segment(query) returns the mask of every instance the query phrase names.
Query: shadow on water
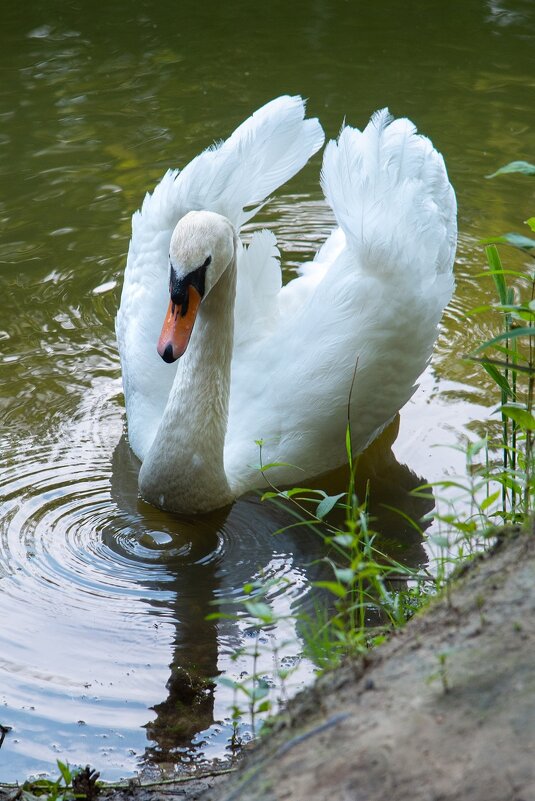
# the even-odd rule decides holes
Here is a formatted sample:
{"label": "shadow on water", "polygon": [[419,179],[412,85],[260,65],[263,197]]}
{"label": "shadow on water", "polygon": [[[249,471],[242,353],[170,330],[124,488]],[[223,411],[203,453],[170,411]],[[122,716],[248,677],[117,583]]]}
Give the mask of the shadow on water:
{"label": "shadow on water", "polygon": [[[216,676],[225,670],[221,658],[222,639],[237,650],[243,644],[244,628],[252,623],[242,616],[242,623],[206,619],[214,611],[237,611],[227,603],[246,597],[242,587],[255,578],[280,578],[280,584],[275,592],[280,603],[286,597],[295,616],[313,609],[318,602],[328,604],[328,599],[310,588],[314,581],[332,577],[324,559],[327,551],[320,533],[307,527],[286,528],[296,521],[291,511],[249,493],[229,507],[201,517],[177,517],[150,506],[140,499],[137,492],[138,463],[123,435],[114,452],[111,483],[112,499],[134,524],[145,547],[156,550],[167,572],[165,587],[175,627],[165,698],[152,707],[156,717],[145,725],[149,742],[142,760],[143,765],[170,765],[195,759],[196,737],[222,725],[215,714]],[[415,498],[410,492],[424,481],[396,460],[391,449],[399,428],[397,419],[359,460],[357,492],[363,494],[368,488],[373,526],[380,536],[380,547],[386,553],[413,567],[426,565],[427,557],[421,538],[404,516],[419,520],[432,506],[432,501]],[[309,483],[333,493],[347,489],[347,469],[340,469]],[[112,530],[102,534],[110,550],[118,547]],[[334,512],[333,523],[343,527],[343,514]],[[151,600],[155,610],[161,607],[162,600]],[[229,738],[228,719],[222,735]],[[298,588],[289,586],[297,576]],[[370,623],[377,622],[370,612]]]}

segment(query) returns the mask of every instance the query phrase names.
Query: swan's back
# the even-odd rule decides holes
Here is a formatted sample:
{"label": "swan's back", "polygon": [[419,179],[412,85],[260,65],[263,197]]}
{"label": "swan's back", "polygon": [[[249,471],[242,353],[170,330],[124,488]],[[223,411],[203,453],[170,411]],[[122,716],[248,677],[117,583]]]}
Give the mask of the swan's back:
{"label": "swan's back", "polygon": [[414,393],[416,381],[429,360],[442,313],[453,292],[452,268],[456,243],[456,201],[441,156],[407,119],[392,120],[387,110],[376,113],[363,132],[345,127],[338,140],[327,145],[322,168],[322,186],[339,224],[311,264],[305,266],[302,276],[289,283],[279,294],[277,328],[260,329],[235,350],[224,468],[237,495],[249,486],[263,484],[256,468],[259,449],[254,440],[263,440],[263,462],[285,461],[297,466],[274,468],[269,475],[276,484],[292,483],[340,465],[344,461],[348,403],[354,373],[356,378],[351,396],[351,427],[354,450],[362,450]]}

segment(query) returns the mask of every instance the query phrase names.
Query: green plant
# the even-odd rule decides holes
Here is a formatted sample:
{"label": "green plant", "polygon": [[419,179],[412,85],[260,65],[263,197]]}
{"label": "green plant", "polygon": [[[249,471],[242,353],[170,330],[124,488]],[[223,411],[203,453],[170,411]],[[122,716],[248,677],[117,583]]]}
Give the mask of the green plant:
{"label": "green plant", "polygon": [[22,790],[33,795],[46,797],[47,801],[70,801],[75,798],[84,801],[93,801],[99,793],[100,788],[98,783],[99,773],[87,767],[72,770],[69,765],[57,759],[57,765],[60,775],[56,780],[42,779],[30,780],[24,783]]}
{"label": "green plant", "polygon": [[[533,457],[535,418],[533,412],[535,381],[535,271],[527,272],[504,268],[497,245],[507,245],[519,250],[529,258],[535,259],[535,239],[516,233],[507,233],[484,241],[489,270],[483,276],[492,276],[498,297],[498,304],[480,307],[472,313],[486,312],[491,308],[499,312],[502,318],[502,331],[482,344],[470,358],[480,363],[499,389],[500,403],[497,411],[501,414],[502,424],[501,446],[502,450],[501,463],[489,470],[489,477],[500,485],[502,496],[501,515],[503,522],[514,522],[525,519],[533,510],[534,484]],[[504,166],[488,177],[517,172],[527,175],[535,175],[535,165],[517,161]],[[525,221],[531,231],[535,231],[535,216]]]}
{"label": "green plant", "polygon": [[438,663],[438,670],[429,676],[427,680],[430,683],[438,679],[440,680],[444,694],[450,693],[451,687],[449,682],[448,665],[448,652],[442,652],[437,655]]}
{"label": "green plant", "polygon": [[[501,319],[501,331],[483,343],[467,359],[480,364],[493,382],[498,392],[499,402],[495,412],[501,415],[501,432],[498,442],[491,434],[462,448],[466,453],[466,478],[441,481],[418,491],[433,489],[438,496],[438,507],[432,514],[440,529],[430,540],[439,550],[436,561],[436,572],[439,586],[443,585],[451,569],[451,565],[485,548],[491,540],[497,525],[522,523],[533,511],[535,491],[534,458],[535,418],[533,412],[535,380],[535,272],[505,268],[496,245],[507,245],[520,251],[529,258],[534,259],[535,239],[516,233],[507,233],[484,241],[488,269],[477,277],[492,278],[497,295],[497,302],[476,307],[469,314],[497,312]],[[535,175],[535,167],[525,162],[512,162],[488,177],[514,172]],[[535,217],[525,221],[531,230],[535,230]],[[461,510],[469,505],[464,515]]]}
{"label": "green plant", "polygon": [[[272,485],[266,473],[273,465],[262,465],[260,441],[260,467],[270,488],[262,497],[282,506],[296,517],[296,522],[277,532],[296,526],[310,526],[322,539],[327,550],[323,561],[332,575],[327,579],[313,582],[314,586],[329,593],[332,602],[321,609],[317,608],[314,617],[301,616],[301,629],[305,642],[305,652],[319,667],[324,668],[337,664],[343,656],[363,653],[371,646],[381,642],[390,628],[402,626],[424,599],[421,588],[424,583],[433,581],[433,577],[410,568],[389,557],[376,546],[377,533],[373,530],[367,489],[363,502],[358,499],[355,481],[358,463],[352,452],[348,401],[348,420],[346,438],[346,450],[349,469],[349,484],[347,492],[330,495],[319,489],[296,488],[281,491]],[[343,513],[343,522],[341,526],[331,522],[331,514],[335,511]],[[370,615],[375,617],[375,623],[371,626]]]}

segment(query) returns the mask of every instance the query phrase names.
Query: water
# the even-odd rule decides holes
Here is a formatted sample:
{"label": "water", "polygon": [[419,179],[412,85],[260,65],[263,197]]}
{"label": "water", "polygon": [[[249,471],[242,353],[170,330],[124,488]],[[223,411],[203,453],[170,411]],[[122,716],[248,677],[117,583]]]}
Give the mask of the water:
{"label": "water", "polygon": [[[492,331],[492,317],[465,320],[466,310],[491,298],[491,286],[476,277],[484,262],[478,239],[518,228],[533,211],[532,183],[516,175],[489,182],[483,177],[511,159],[533,159],[534,10],[531,2],[396,3],[303,2],[287,3],[128,3],[118,0],[103,7],[77,2],[8,2],[3,10],[0,103],[0,212],[1,506],[0,519],[0,723],[14,727],[0,750],[0,780],[11,781],[36,772],[54,772],[55,758],[96,765],[107,780],[129,775],[138,768],[225,755],[232,692],[205,683],[220,671],[236,678],[251,665],[230,660],[235,648],[251,639],[250,622],[244,614],[237,623],[205,621],[215,602],[240,597],[242,584],[254,577],[290,579],[273,590],[273,605],[279,615],[311,605],[310,582],[318,573],[319,542],[299,531],[273,537],[285,516],[250,497],[240,501],[228,513],[197,521],[180,520],[151,508],[137,497],[136,464],[123,437],[124,414],[114,328],[132,212],[168,166],[180,166],[270,98],[286,92],[308,96],[310,114],[319,116],[329,138],[336,135],[343,119],[362,126],[374,109],[388,104],[394,114],[411,116],[444,154],[458,196],[460,235],[456,297],[447,313],[433,362],[403,414],[392,454],[387,442],[370,459],[376,497],[410,510],[404,490],[423,477],[432,481],[462,469],[462,456],[445,446],[478,435],[496,399],[479,369],[459,359]],[[275,229],[288,271],[315,251],[331,223],[318,186],[319,156],[279,193],[257,222]],[[425,548],[390,516],[380,522],[391,549],[414,565],[426,563]],[[293,622],[287,620],[272,632],[276,642],[290,641],[282,656],[295,662],[300,650]],[[302,662],[294,682],[310,680],[313,666]],[[526,260],[511,251],[509,265],[523,269]],[[261,671],[271,667],[267,641]]]}

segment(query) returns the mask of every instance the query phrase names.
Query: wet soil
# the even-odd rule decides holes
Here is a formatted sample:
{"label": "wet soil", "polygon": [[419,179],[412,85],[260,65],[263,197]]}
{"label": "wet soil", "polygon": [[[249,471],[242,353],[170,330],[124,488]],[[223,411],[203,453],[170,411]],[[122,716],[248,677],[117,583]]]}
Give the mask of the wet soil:
{"label": "wet soil", "polygon": [[[535,801],[535,532],[504,534],[490,553],[478,557],[459,573],[446,596],[434,602],[387,642],[364,659],[353,661],[319,679],[316,685],[293,700],[272,731],[231,773],[215,773],[163,785],[101,791],[100,798],[116,801],[350,801]],[[14,797],[14,790],[0,790],[0,801]]]}

